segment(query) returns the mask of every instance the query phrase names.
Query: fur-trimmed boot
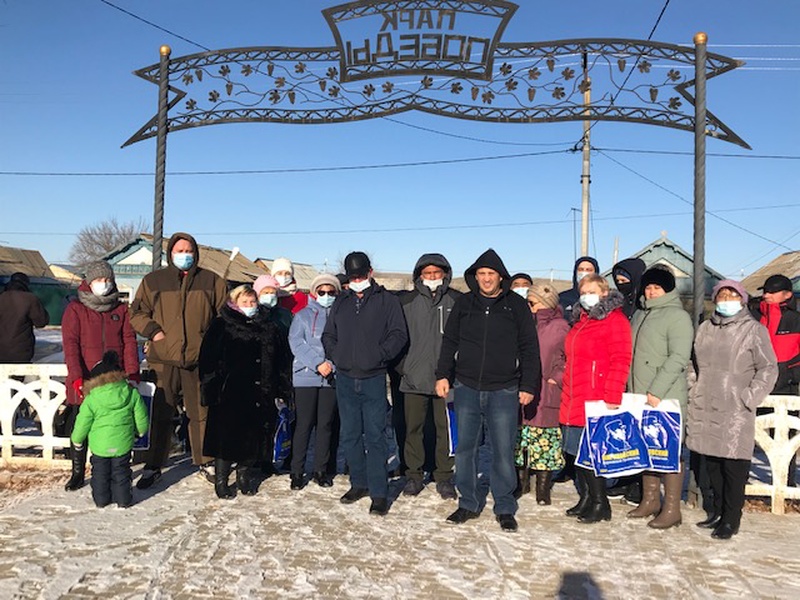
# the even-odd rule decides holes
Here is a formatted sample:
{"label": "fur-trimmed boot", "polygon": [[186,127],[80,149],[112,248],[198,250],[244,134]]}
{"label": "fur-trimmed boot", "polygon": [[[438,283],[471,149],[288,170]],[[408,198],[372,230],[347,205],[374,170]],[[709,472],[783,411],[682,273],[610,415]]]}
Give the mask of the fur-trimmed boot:
{"label": "fur-trimmed boot", "polygon": [[660,475],[648,472],[642,473],[642,499],[638,506],[627,513],[627,518],[645,518],[657,515],[661,508],[660,495],[661,479]]}

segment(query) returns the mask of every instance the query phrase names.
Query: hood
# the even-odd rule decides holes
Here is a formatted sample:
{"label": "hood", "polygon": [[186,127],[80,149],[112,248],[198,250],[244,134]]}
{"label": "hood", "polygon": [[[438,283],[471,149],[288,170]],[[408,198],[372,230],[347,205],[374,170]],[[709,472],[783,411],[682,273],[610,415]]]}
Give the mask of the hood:
{"label": "hood", "polygon": [[196,268],[200,261],[199,248],[194,237],[187,233],[181,232],[175,232],[168,241],[167,251],[168,263],[172,267],[171,257],[173,246],[180,240],[188,240],[192,246],[194,257],[194,262],[192,269]]}
{"label": "hood", "polygon": [[633,292],[635,293],[638,288],[640,280],[646,269],[646,265],[642,259],[638,258],[627,258],[615,264],[612,269],[612,275],[616,286],[616,275],[622,272],[627,275],[633,285]]}
{"label": "hood", "polygon": [[107,384],[119,382],[127,380],[127,375],[122,371],[116,370],[107,372],[90,379],[86,380],[83,386],[83,392],[85,396],[88,396],[91,391]]}
{"label": "hood", "polygon": [[590,256],[582,256],[577,259],[574,264],[572,280],[574,289],[577,289],[577,269],[578,265],[582,262],[589,262],[593,264],[595,268],[595,272],[599,274],[600,272],[598,263],[596,259]]}
{"label": "hood", "polygon": [[420,278],[420,274],[423,268],[432,265],[441,268],[445,273],[442,286],[439,288],[442,294],[448,289],[452,276],[452,268],[449,262],[443,255],[436,253],[426,253],[421,256],[414,267],[413,274],[413,280],[415,288],[421,292],[429,289],[422,284]]}
{"label": "hood", "polygon": [[[608,296],[600,299],[599,303],[592,307],[588,313],[588,318],[599,320],[605,319],[613,310],[624,307],[624,296],[619,292],[614,290],[610,290]],[[573,314],[581,314],[581,319],[586,313],[579,301],[573,306]]]}
{"label": "hood", "polygon": [[510,287],[511,278],[502,260],[496,252],[490,248],[483,253],[465,272],[465,280],[471,292],[479,295],[480,291],[476,277],[476,271],[480,268],[486,267],[497,271],[501,276],[501,287],[502,293],[507,293]]}

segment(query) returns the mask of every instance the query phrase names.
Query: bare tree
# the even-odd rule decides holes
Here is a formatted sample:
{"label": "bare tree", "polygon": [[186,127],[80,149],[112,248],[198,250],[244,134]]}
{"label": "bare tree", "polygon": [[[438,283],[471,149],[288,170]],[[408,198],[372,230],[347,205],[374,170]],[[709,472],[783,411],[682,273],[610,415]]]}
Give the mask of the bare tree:
{"label": "bare tree", "polygon": [[78,266],[83,266],[100,259],[119,246],[136,238],[140,233],[149,229],[149,225],[140,217],[138,221],[120,222],[115,217],[111,218],[101,222],[87,226],[80,230],[70,250],[69,261]]}

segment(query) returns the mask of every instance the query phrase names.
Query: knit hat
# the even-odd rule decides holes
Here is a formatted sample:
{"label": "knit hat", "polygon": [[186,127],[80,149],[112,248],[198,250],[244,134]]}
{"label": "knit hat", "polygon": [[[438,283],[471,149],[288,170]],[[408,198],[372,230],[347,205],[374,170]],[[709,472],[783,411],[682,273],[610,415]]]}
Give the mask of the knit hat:
{"label": "knit hat", "polygon": [[530,275],[520,272],[522,273],[517,273],[511,276],[510,279],[512,282],[517,279],[523,279],[527,281],[528,283],[533,284],[533,281]]}
{"label": "knit hat", "polygon": [[347,284],[349,283],[349,279],[347,275],[343,273],[340,273],[336,275],[337,280],[339,281],[340,287],[342,287]]}
{"label": "knit hat", "polygon": [[792,281],[787,276],[779,274],[775,274],[767,278],[763,286],[757,288],[767,293],[773,293],[781,291],[793,291]]}
{"label": "knit hat", "polygon": [[314,278],[310,286],[310,293],[315,296],[317,295],[317,288],[323,285],[332,285],[337,292],[341,292],[341,286],[336,276],[327,273],[323,273]]}
{"label": "knit hat", "polygon": [[273,275],[276,273],[283,271],[287,271],[294,277],[293,263],[289,259],[285,258],[276,258],[272,264],[271,271]]}
{"label": "knit hat", "polygon": [[667,268],[662,266],[656,265],[644,272],[640,281],[640,288],[643,292],[647,285],[652,284],[658,285],[666,292],[670,292],[675,289],[676,285],[675,275]]}
{"label": "knit hat", "polygon": [[85,279],[88,283],[96,279],[105,278],[114,281],[114,273],[110,264],[106,261],[101,260],[90,263],[85,270]]}
{"label": "knit hat", "polygon": [[89,374],[89,379],[95,378],[103,374],[115,371],[121,371],[122,369],[120,362],[120,358],[117,352],[113,350],[110,350],[104,353],[102,360],[95,364]]}
{"label": "knit hat", "polygon": [[258,296],[261,292],[265,288],[271,287],[277,290],[281,287],[280,286],[277,280],[271,275],[261,275],[255,280],[253,284],[253,288]]}
{"label": "knit hat", "polygon": [[730,288],[736,291],[742,298],[742,303],[747,303],[749,297],[746,291],[740,282],[729,279],[725,279],[717,283],[713,288],[711,297],[713,302],[715,300],[720,290],[724,288]]}
{"label": "knit hat", "polygon": [[369,257],[363,252],[356,251],[348,254],[345,258],[344,262],[345,272],[348,278],[357,277],[366,277],[371,269],[371,265]]}
{"label": "knit hat", "polygon": [[529,288],[528,295],[528,299],[538,301],[550,309],[555,309],[559,304],[559,297],[554,287],[548,284],[535,283]]}

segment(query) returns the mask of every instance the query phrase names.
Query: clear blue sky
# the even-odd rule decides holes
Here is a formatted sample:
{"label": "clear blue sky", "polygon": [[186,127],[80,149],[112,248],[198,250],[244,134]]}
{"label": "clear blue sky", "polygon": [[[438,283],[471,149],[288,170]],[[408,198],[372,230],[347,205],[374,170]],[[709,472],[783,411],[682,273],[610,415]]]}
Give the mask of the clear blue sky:
{"label": "clear blue sky", "polygon": [[[411,168],[265,175],[167,176],[165,234],[178,230],[194,232],[201,243],[229,248],[237,245],[249,258],[283,256],[332,269],[350,249],[367,250],[377,269],[409,271],[422,252],[442,252],[459,275],[486,247],[495,247],[511,270],[566,277],[575,253],[571,208],[580,207],[580,154],[566,154]],[[123,149],[119,146],[156,112],[156,87],[132,75],[134,70],[157,62],[159,45],[170,44],[173,58],[197,52],[198,48],[98,1],[0,0],[0,172],[152,172],[155,164],[155,139]],[[581,136],[581,123],[518,125],[476,123],[406,112],[397,121],[484,141],[468,141],[380,120],[331,125],[234,124],[174,132],[168,139],[167,171],[211,171],[339,166],[492,156],[571,147]],[[752,152],[709,138],[707,152],[762,155],[799,155],[800,111],[800,2],[757,3],[750,0],[671,0],[653,40],[690,45],[696,31],[709,33],[709,50],[748,61],[747,67],[709,81],[708,108],[753,146]],[[757,236],[708,215],[706,263],[726,275],[747,274],[782,252],[800,246],[799,199],[796,182],[800,161],[708,157],[707,208]],[[620,260],[666,233],[673,241],[692,251],[693,157],[630,153],[592,156],[593,233],[589,248],[604,268],[610,267],[617,237]],[[65,262],[76,233],[84,226],[111,218],[152,221],[154,177],[52,177],[0,175],[0,244],[40,250],[49,262]],[[333,38],[320,10],[339,3],[310,0],[253,0],[246,2],[115,0],[114,4],[196,43],[214,49],[247,46],[333,46]],[[628,0],[553,2],[523,0],[502,41],[535,41],[585,37],[647,38],[664,4],[662,0]],[[591,131],[593,147],[692,151],[694,138],[689,133],[645,125],[600,123]]]}

